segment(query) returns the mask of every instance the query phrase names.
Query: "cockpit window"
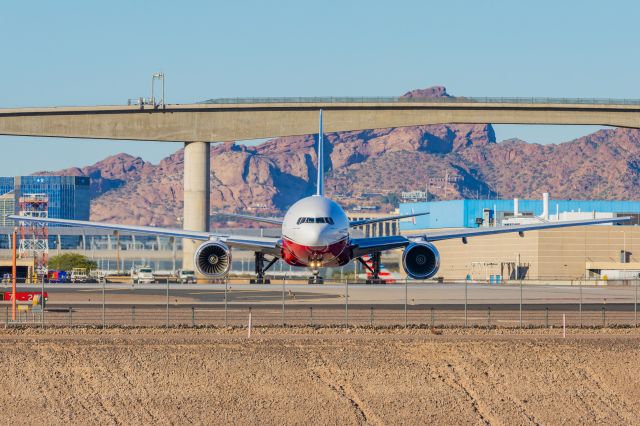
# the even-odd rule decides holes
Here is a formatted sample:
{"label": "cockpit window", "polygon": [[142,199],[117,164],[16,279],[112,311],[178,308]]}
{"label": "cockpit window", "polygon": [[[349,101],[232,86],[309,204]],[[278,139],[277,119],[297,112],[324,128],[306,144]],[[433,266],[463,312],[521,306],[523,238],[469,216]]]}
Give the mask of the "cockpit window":
{"label": "cockpit window", "polygon": [[334,223],[333,219],[330,217],[324,217],[314,218],[306,217],[302,217],[297,220],[297,224],[299,225],[303,223],[325,223],[333,225]]}

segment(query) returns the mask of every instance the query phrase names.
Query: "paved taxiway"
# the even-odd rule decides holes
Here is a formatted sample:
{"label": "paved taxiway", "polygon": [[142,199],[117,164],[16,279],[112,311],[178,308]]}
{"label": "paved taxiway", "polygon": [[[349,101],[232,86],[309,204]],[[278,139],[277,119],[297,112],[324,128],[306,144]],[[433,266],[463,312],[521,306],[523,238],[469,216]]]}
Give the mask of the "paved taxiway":
{"label": "paved taxiway", "polygon": [[[314,305],[343,303],[348,294],[349,304],[382,304],[389,305],[405,303],[405,293],[408,304],[423,305],[459,305],[465,302],[465,284],[414,284],[376,285],[351,284],[347,285],[283,285],[279,283],[268,285],[251,285],[235,284],[226,286],[222,284],[199,284],[195,285],[169,284],[171,302],[183,304],[210,304],[225,303],[225,292],[228,303],[274,304],[281,301],[284,292],[287,303],[303,305],[308,304]],[[545,305],[582,303],[589,304],[599,304],[636,303],[639,290],[634,286],[582,286],[530,285],[492,285],[469,284],[466,288],[466,303],[493,305],[520,303],[520,294],[527,304],[541,304]],[[105,298],[109,304],[157,304],[166,302],[167,284],[105,284]],[[102,303],[102,284],[49,284],[44,289],[49,295],[49,304],[87,304]],[[19,286],[18,291],[40,291],[40,286]],[[10,291],[10,286],[2,286],[1,291]]]}

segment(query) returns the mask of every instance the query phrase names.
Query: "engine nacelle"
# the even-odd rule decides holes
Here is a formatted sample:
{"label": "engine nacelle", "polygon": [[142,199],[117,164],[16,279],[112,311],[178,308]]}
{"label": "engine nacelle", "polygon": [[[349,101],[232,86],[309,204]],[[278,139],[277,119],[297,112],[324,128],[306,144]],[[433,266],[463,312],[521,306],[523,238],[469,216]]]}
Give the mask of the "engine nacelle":
{"label": "engine nacelle", "polygon": [[225,276],[231,268],[231,252],[228,246],[218,241],[210,241],[200,245],[195,253],[195,265],[199,272],[205,276],[212,278],[220,278]]}
{"label": "engine nacelle", "polygon": [[427,279],[432,277],[438,272],[440,264],[440,255],[437,249],[432,243],[424,242],[413,242],[406,247],[403,253],[402,260],[405,272],[413,279]]}

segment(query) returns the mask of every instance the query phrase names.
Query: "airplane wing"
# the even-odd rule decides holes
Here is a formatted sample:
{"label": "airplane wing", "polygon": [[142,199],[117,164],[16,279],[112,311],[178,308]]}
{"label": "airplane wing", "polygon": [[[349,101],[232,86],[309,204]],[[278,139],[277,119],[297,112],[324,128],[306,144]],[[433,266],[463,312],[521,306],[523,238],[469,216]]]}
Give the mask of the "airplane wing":
{"label": "airplane wing", "polygon": [[366,219],[350,221],[350,227],[355,227],[368,224],[395,220],[412,217],[420,216],[429,214],[429,212],[423,212],[421,213],[414,213],[402,215],[390,216],[378,218]]}
{"label": "airplane wing", "polygon": [[280,239],[271,237],[259,237],[236,235],[226,235],[200,231],[194,231],[146,226],[127,225],[119,224],[113,224],[98,222],[63,219],[28,217],[16,215],[8,215],[7,218],[18,221],[56,224],[77,227],[84,227],[117,231],[123,231],[138,234],[143,234],[165,236],[190,239],[194,240],[207,241],[211,239],[217,239],[225,243],[231,247],[235,247],[268,254],[278,257],[280,257]]}
{"label": "airplane wing", "polygon": [[463,238],[496,234],[531,231],[578,226],[583,226],[624,222],[630,221],[632,217],[620,217],[616,218],[594,219],[585,220],[548,222],[539,224],[506,226],[466,229],[444,231],[428,233],[424,235],[417,235],[409,236],[410,239],[417,238],[421,238],[427,241],[436,241],[459,238]]}
{"label": "airplane wing", "polygon": [[220,212],[216,212],[212,215],[217,215],[249,220],[259,222],[267,223],[271,224],[282,225],[284,219],[276,218],[271,218],[255,216],[239,214],[231,213]]}
{"label": "airplane wing", "polygon": [[352,248],[354,257],[359,257],[366,254],[405,247],[413,241],[421,241],[434,242],[448,239],[463,238],[496,234],[531,231],[546,229],[614,223],[631,221],[632,217],[620,217],[614,218],[583,220],[572,221],[550,222],[539,224],[494,227],[441,231],[431,232],[426,234],[405,236],[394,236],[363,238],[356,238],[352,239]]}
{"label": "airplane wing", "polygon": [[405,247],[412,242],[406,236],[386,236],[384,237],[360,238],[355,238],[351,240],[353,257],[356,258],[366,254],[368,254]]}

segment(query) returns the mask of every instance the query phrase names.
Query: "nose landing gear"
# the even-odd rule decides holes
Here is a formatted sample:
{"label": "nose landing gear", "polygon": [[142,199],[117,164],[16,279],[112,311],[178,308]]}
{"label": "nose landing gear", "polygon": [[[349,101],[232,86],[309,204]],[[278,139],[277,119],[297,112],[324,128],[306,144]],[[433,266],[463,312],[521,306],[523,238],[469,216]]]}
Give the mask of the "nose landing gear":
{"label": "nose landing gear", "polygon": [[309,264],[310,268],[313,275],[308,278],[308,284],[323,284],[323,277],[319,276],[320,268],[322,264],[322,257],[316,257],[309,259]]}

